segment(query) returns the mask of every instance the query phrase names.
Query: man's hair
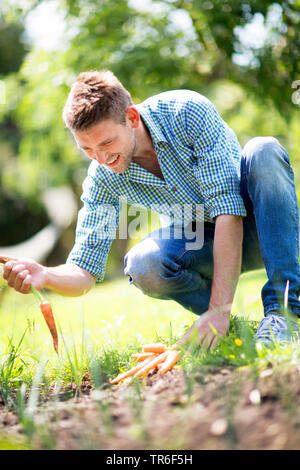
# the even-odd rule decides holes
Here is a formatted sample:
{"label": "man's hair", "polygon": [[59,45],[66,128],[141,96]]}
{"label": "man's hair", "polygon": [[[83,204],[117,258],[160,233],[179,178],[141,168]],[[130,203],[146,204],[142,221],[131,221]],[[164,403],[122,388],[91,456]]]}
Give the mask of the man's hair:
{"label": "man's hair", "polygon": [[104,70],[102,71],[93,71],[81,73],[77,78],[75,83],[72,86],[63,111],[63,119],[67,127],[71,130],[82,131],[95,124],[103,120],[110,119],[120,123],[125,124],[126,111],[133,103],[130,93],[126,90],[118,79],[111,71]]}

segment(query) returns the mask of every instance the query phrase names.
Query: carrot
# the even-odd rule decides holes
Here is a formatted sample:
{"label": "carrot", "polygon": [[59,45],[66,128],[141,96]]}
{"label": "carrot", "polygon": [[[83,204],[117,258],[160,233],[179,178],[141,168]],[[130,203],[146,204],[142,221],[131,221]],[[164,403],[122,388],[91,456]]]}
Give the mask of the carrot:
{"label": "carrot", "polygon": [[[140,363],[129,370],[122,373],[113,379],[109,379],[109,384],[115,384],[134,374],[134,378],[151,373],[158,369],[158,374],[162,374],[169,370],[176,364],[179,359],[179,352],[174,349],[174,347],[169,347],[171,348],[166,348],[166,350],[159,354],[155,353],[149,354],[149,352],[145,353],[139,353],[131,355],[136,359],[140,362]],[[155,346],[158,345],[161,347],[161,344],[155,342]],[[154,345],[145,345],[151,347]]]}
{"label": "carrot", "polygon": [[[44,300],[44,299],[40,292],[32,286],[31,285],[31,290],[33,293],[38,299],[40,303],[40,309],[44,317],[48,327],[52,336],[54,348],[57,354],[58,354],[58,337],[55,323],[54,319],[51,305],[48,301]],[[0,263],[5,264],[9,259],[13,259],[14,258],[3,257],[5,256],[0,256]]]}
{"label": "carrot", "polygon": [[114,384],[119,382],[123,380],[136,372],[140,369],[147,365],[152,359],[153,358],[147,358],[141,363],[127,371],[118,375],[118,376],[113,379],[109,379],[109,383]]}
{"label": "carrot", "polygon": [[152,343],[154,344],[149,344],[145,345],[142,347],[142,351],[145,352],[160,353],[158,354],[165,352],[166,348],[164,344],[160,343]]}
{"label": "carrot", "polygon": [[148,373],[152,368],[161,362],[162,362],[166,359],[169,352],[167,351],[165,351],[153,359],[150,359],[150,362],[144,366],[144,367],[137,371],[138,372],[134,375],[134,379],[135,378]]}
{"label": "carrot", "polygon": [[40,309],[43,315],[52,336],[54,348],[57,354],[58,354],[58,336],[54,318],[51,305],[48,301],[44,299],[41,293],[35,288],[31,284],[31,289],[32,293],[36,296],[40,303]]}
{"label": "carrot", "polygon": [[155,353],[150,352],[146,352],[144,353],[140,353],[132,354],[133,359],[137,360],[138,361],[142,361],[147,358],[152,357],[156,356],[155,355]]}
{"label": "carrot", "polygon": [[57,354],[58,354],[58,336],[54,319],[51,305],[48,301],[44,300],[40,305],[40,309],[43,315],[49,329],[52,336],[54,348]]}
{"label": "carrot", "polygon": [[175,350],[170,350],[172,351],[168,351],[168,354],[166,359],[163,363],[162,366],[158,372],[159,375],[166,373],[169,370],[178,362],[180,356],[179,352]]}

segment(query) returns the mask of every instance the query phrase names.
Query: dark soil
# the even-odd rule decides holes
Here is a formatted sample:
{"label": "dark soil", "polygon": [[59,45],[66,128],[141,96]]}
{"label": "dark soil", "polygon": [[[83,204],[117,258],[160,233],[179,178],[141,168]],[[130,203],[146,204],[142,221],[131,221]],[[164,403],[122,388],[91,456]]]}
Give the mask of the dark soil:
{"label": "dark soil", "polygon": [[[41,405],[35,419],[35,431],[29,446],[35,449],[137,449],[217,449],[300,449],[300,384],[298,368],[293,367],[283,370],[268,368],[254,375],[253,369],[243,368],[238,370],[220,369],[213,373],[199,371],[193,378],[193,382],[185,376],[182,369],[177,368],[160,377],[156,373],[142,381],[128,382],[94,391],[88,377],[84,378],[80,395],[67,400],[49,401]],[[7,413],[3,407],[0,413],[0,442],[26,443],[25,430],[13,412]]]}

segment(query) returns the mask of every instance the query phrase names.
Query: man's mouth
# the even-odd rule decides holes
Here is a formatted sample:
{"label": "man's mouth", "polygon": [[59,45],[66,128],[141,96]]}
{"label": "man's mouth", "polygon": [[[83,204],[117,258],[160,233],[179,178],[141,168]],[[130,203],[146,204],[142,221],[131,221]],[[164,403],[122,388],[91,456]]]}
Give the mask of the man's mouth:
{"label": "man's mouth", "polygon": [[106,165],[110,167],[114,166],[118,163],[120,156],[120,154],[119,154],[112,156],[106,163]]}

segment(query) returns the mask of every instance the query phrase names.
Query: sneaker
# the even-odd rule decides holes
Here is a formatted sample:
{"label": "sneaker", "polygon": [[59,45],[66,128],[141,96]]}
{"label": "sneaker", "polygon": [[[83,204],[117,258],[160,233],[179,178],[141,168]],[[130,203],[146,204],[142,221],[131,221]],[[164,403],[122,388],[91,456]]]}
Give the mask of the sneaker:
{"label": "sneaker", "polygon": [[286,341],[290,341],[295,338],[299,339],[299,328],[296,320],[284,316],[278,312],[274,312],[270,312],[262,319],[254,336],[254,339],[263,343],[266,345],[270,345],[276,343],[281,343]]}

